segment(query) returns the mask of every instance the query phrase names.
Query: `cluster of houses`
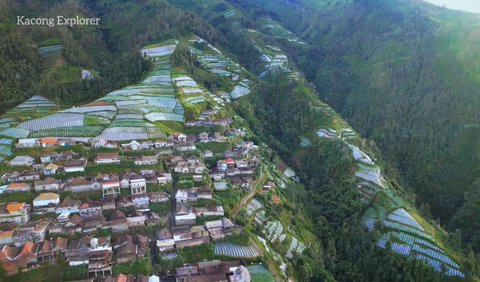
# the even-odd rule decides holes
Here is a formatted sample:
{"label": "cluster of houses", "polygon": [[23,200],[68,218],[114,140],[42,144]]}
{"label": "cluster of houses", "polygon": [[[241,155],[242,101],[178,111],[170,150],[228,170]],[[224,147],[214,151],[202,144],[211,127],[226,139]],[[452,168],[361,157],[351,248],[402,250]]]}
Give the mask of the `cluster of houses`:
{"label": "cluster of houses", "polygon": [[253,157],[247,157],[239,158],[235,159],[231,157],[228,157],[224,159],[218,160],[215,168],[210,169],[209,174],[213,181],[214,181],[213,185],[216,190],[226,190],[229,186],[226,180],[234,187],[241,188],[246,190],[250,190],[252,188],[253,178],[256,173],[258,165],[260,162],[258,158],[254,155]]}
{"label": "cluster of houses", "polygon": [[[170,173],[161,174],[154,171],[146,171],[142,174],[126,173],[120,176],[113,174],[99,174],[95,177],[88,179],[82,177],[69,179],[63,182],[49,177],[43,180],[38,177],[24,178],[27,174],[4,175],[3,181],[33,180],[33,184],[25,182],[12,182],[7,185],[7,190],[16,191],[29,191],[33,188],[39,194],[32,200],[32,205],[22,202],[12,202],[0,204],[0,220],[2,224],[0,230],[0,262],[8,275],[14,274],[23,269],[53,262],[61,251],[70,265],[88,264],[89,274],[102,277],[110,273],[113,263],[122,263],[143,257],[148,247],[148,238],[139,236],[122,235],[120,241],[111,246],[108,240],[85,237],[80,240],[69,242],[68,249],[60,238],[53,241],[46,240],[47,236],[83,234],[89,234],[96,231],[109,229],[114,233],[124,233],[131,228],[136,228],[168,220],[148,210],[150,203],[163,203],[169,201],[169,194],[160,191],[146,193],[146,181],[157,183],[168,183],[172,181]],[[68,197],[61,201],[58,190],[77,192],[97,190],[103,190],[103,197],[102,201],[88,200],[76,200]],[[55,219],[45,218],[32,221],[32,214],[57,214]],[[128,188],[130,193],[129,197],[121,197],[119,191]]]}
{"label": "cluster of houses", "polygon": [[58,147],[67,147],[72,145],[77,144],[78,141],[75,140],[70,138],[29,138],[25,139],[19,139],[16,145],[17,148],[32,148],[41,147],[45,148]]}
{"label": "cluster of houses", "polygon": [[41,243],[28,242],[20,247],[5,245],[2,248],[0,252],[0,262],[7,276],[8,275],[12,275],[17,273],[22,269],[46,262],[55,262],[60,252],[64,252],[68,245],[67,239],[57,238],[54,240],[45,240]]}
{"label": "cluster of houses", "polygon": [[241,159],[234,159],[230,157],[228,158],[217,161],[217,165],[216,170],[212,171],[211,175],[214,180],[223,179],[226,177],[232,177],[242,175],[251,175],[255,174],[256,168],[259,162],[258,158],[246,159],[245,158]]}
{"label": "cluster of houses", "polygon": [[[127,231],[133,227],[143,227],[149,224],[154,224],[160,221],[166,221],[166,218],[148,210],[148,199],[139,201],[132,194],[131,198],[123,197],[117,199],[105,198],[100,201],[88,200],[75,200],[69,197],[60,202],[60,196],[54,193],[42,193],[33,200],[33,210],[30,204],[19,202],[13,202],[0,204],[0,222],[13,223],[10,227],[4,226],[0,233],[0,245],[13,243],[17,244],[32,240],[38,242],[44,239],[47,234],[68,234],[83,233],[87,234],[95,231],[108,229],[115,233]],[[168,201],[168,194],[161,192],[151,192],[146,195],[151,197],[158,203]],[[55,215],[55,219],[31,220],[33,214],[50,214]],[[108,211],[108,217],[103,216]]]}
{"label": "cluster of houses", "polygon": [[[27,138],[19,139],[16,145],[16,148],[36,148],[40,147],[45,148],[66,147],[79,144],[84,145],[88,145],[95,149],[106,148],[110,149],[121,148],[125,150],[130,150],[134,151],[143,150],[148,150],[156,148],[174,147],[183,143],[192,143],[199,142],[203,143],[214,142],[226,142],[229,138],[218,132],[210,133],[203,132],[199,134],[188,135],[178,132],[177,133],[173,133],[166,139],[162,139],[155,141],[141,141],[141,142],[134,140],[128,143],[121,144],[103,139],[98,139],[94,138],[90,140],[86,138]],[[228,119],[222,119],[214,121],[208,121],[209,125],[220,125],[225,126],[232,122]],[[244,136],[245,129],[235,129],[228,135]]]}
{"label": "cluster of houses", "polygon": [[223,218],[221,219],[212,221],[208,221],[203,225],[178,225],[178,224],[170,229],[165,228],[156,233],[156,237],[157,239],[156,244],[160,252],[168,252],[177,249],[187,247],[193,247],[213,241],[223,240],[226,236],[234,234],[240,234],[243,230],[242,226],[236,224],[231,220],[227,218]]}
{"label": "cluster of houses", "polygon": [[44,219],[35,220],[31,220],[21,225],[11,224],[2,225],[2,231],[0,231],[0,246],[6,245],[10,245],[21,246],[28,242],[32,242],[37,243],[42,242],[45,238],[48,231],[48,228],[52,220],[44,218]]}
{"label": "cluster of houses", "polygon": [[212,200],[213,196],[213,192],[208,187],[204,186],[205,187],[196,187],[188,189],[180,189],[176,191],[175,198],[176,203],[175,216],[175,221],[177,225],[184,225],[195,224],[197,217],[212,216],[224,216],[224,211],[223,206],[219,205],[214,205],[203,207],[192,207],[191,203],[201,199],[208,200]]}
{"label": "cluster of houses", "polygon": [[[33,168],[33,171],[27,171],[7,173],[2,176],[2,181],[7,182],[28,181],[39,180],[41,175],[49,176],[61,173],[66,173],[85,172],[88,162],[84,157],[77,158],[79,154],[71,150],[67,150],[62,152],[44,152],[40,157],[40,163],[36,163],[36,159],[30,156],[20,155],[13,158],[8,164],[12,166],[29,166]],[[220,180],[226,177],[233,177],[241,175],[251,175],[255,173],[255,167],[258,163],[258,159],[246,160],[252,151],[259,148],[251,142],[245,141],[236,146],[233,150],[228,150],[223,153],[227,159],[219,161],[216,170],[210,171],[215,180]],[[196,150],[195,142],[207,143],[212,141],[223,142],[228,140],[218,132],[209,134],[204,132],[197,135],[193,135],[189,136],[182,133],[176,133],[171,135],[169,140],[152,142],[153,141],[145,141],[141,143],[134,140],[129,143],[120,145],[125,149],[132,150],[138,150],[158,148],[173,145],[177,151],[183,152],[187,151]],[[205,164],[198,158],[192,156],[186,159],[182,157],[178,156],[172,158],[172,171],[179,173],[191,173],[200,175],[207,171]],[[45,138],[37,139],[33,138],[31,139],[20,139],[16,146],[22,148],[39,146],[50,147],[59,144],[69,144],[55,138]],[[98,153],[93,162],[97,165],[113,165],[121,163],[121,159],[118,153]],[[158,164],[159,160],[157,155],[147,156],[138,156],[134,158],[134,164],[145,166]],[[96,148],[116,145],[105,141],[100,140],[91,146]],[[202,155],[206,158],[210,158],[214,156],[211,150],[205,150]],[[237,133],[237,129],[233,134],[241,134],[244,132]]]}
{"label": "cluster of houses", "polygon": [[[149,242],[148,238],[139,234],[129,235],[124,232],[128,229],[130,222],[123,212],[114,209],[108,222],[102,222],[101,213],[95,212],[100,209],[93,207],[89,210],[83,206],[85,214],[76,214],[65,220],[63,226],[59,227],[60,217],[56,220],[44,219],[33,221],[9,231],[0,231],[0,262],[8,275],[12,275],[25,268],[31,268],[43,265],[47,263],[54,263],[61,252],[69,266],[88,265],[88,273],[93,276],[103,277],[110,274],[114,263],[126,263],[143,258],[147,253]],[[164,228],[156,234],[156,245],[161,253],[184,247],[193,247],[213,241],[220,240],[231,234],[239,234],[243,228],[226,217],[218,220],[208,221],[203,225],[197,226],[184,225],[172,227],[171,230]],[[68,241],[60,236],[52,240],[46,239],[46,234],[53,235],[70,235],[81,232],[89,233],[99,228],[112,228],[112,232],[122,232],[112,244],[109,237],[94,238],[87,235],[77,240]],[[181,267],[175,272],[176,278],[183,278]],[[215,271],[216,275],[231,273],[232,271],[223,272]],[[138,226],[138,219],[133,221],[133,226]],[[201,271],[194,275],[202,275]],[[204,273],[204,275],[212,275],[212,273]],[[140,219],[143,225],[144,219]]]}
{"label": "cluster of houses", "polygon": [[119,175],[115,173],[109,174],[99,174],[94,177],[84,177],[82,176],[60,180],[51,177],[47,177],[42,180],[40,174],[35,172],[27,172],[17,173],[19,172],[6,173],[1,177],[2,181],[9,183],[0,187],[0,192],[22,192],[34,190],[35,192],[52,191],[67,191],[76,193],[94,191],[102,191],[102,196],[107,197],[111,196],[114,198],[120,196],[122,189],[129,189],[130,194],[135,195],[146,193],[147,184],[167,184],[172,182],[172,177],[171,173],[154,171],[155,170],[143,170],[139,173],[130,172]]}
{"label": "cluster of houses", "polygon": [[[192,264],[186,264],[177,268],[173,271],[166,273],[166,277],[167,281],[190,282],[252,282],[249,270],[239,261],[227,261],[213,260],[211,261],[204,261]],[[159,282],[161,278],[155,275],[150,276],[127,274],[119,274],[115,276],[108,276],[101,280],[103,282]],[[94,282],[93,278],[92,280],[85,280],[85,282]]]}
{"label": "cluster of houses", "polygon": [[[79,154],[69,150],[60,153],[54,152],[45,152],[40,157],[40,163],[36,163],[36,158],[29,156],[17,156],[8,162],[8,165],[13,166],[26,166],[34,168],[32,173],[39,175],[42,174],[47,176],[64,173],[85,172],[88,162],[88,160],[83,157],[77,159],[73,159]],[[93,162],[97,165],[113,165],[121,163],[121,156],[117,153],[98,153]],[[134,158],[134,165],[154,165],[158,163],[158,157],[154,155],[155,156],[142,156]],[[10,179],[14,179],[15,174],[11,174],[4,177],[10,176]]]}
{"label": "cluster of houses", "polygon": [[[1,176],[0,193],[35,192],[33,202],[16,202],[0,203],[0,263],[8,275],[49,263],[55,263],[60,253],[69,266],[88,265],[89,276],[106,277],[103,281],[117,281],[111,276],[114,263],[124,263],[143,258],[149,248],[149,238],[136,234],[139,228],[160,222],[168,224],[153,237],[159,252],[164,254],[180,248],[196,246],[214,241],[223,240],[226,236],[243,233],[243,227],[226,218],[223,206],[213,200],[214,190],[223,190],[233,186],[250,188],[259,162],[256,152],[259,147],[248,141],[243,141],[232,149],[224,152],[225,158],[209,163],[210,170],[203,159],[218,158],[219,154],[214,155],[212,151],[206,150],[198,157],[189,151],[196,150],[195,143],[226,142],[237,136],[245,136],[245,129],[231,129],[226,136],[217,132],[192,135],[174,133],[166,140],[132,142],[120,144],[104,140],[91,140],[89,145],[95,149],[105,148],[123,150],[135,166],[151,166],[155,169],[134,169],[119,173],[100,173],[96,175],[64,177],[63,173],[85,172],[88,166],[116,165],[124,162],[117,151],[96,154],[92,161],[71,150],[51,149],[57,147],[66,147],[78,144],[87,145],[87,140],[79,140],[56,138],[34,138],[18,140],[16,148],[49,148],[36,158],[26,155],[15,156],[8,164],[19,171],[10,171]],[[212,261],[186,265],[172,272],[177,281],[238,281],[250,281],[248,270],[238,262]],[[155,205],[165,204],[171,201],[173,210],[167,215],[160,215],[151,210]],[[102,200],[83,199],[79,201],[75,193],[101,191]],[[172,195],[161,191],[147,192],[147,185],[172,185]],[[122,281],[158,281],[156,276],[151,277],[119,275]],[[178,189],[174,183],[173,176],[194,180],[186,189]],[[90,234],[103,230],[112,232],[113,243],[108,237],[93,238]],[[199,217],[212,217],[200,226],[197,222]],[[167,171],[157,171],[158,165],[161,159]],[[128,151],[149,151],[144,154],[129,154]],[[85,237],[69,241],[61,236],[72,238]],[[213,180],[213,188],[205,184]],[[38,219],[42,214],[49,214],[46,218]],[[32,168],[28,170],[19,169],[26,166]]]}
{"label": "cluster of houses", "polygon": [[196,282],[218,282],[222,281],[229,282],[248,282],[252,281],[248,268],[242,265],[240,261],[227,261],[214,260],[210,261],[205,261],[192,264],[186,264],[175,269],[175,273],[169,273],[169,277],[175,279],[180,282],[185,282],[189,281]]}
{"label": "cluster of houses", "polygon": [[[201,143],[218,142],[227,142],[230,138],[218,132],[210,133],[203,132],[198,134],[187,135],[179,132],[177,133],[173,133],[166,139],[151,141],[138,141],[134,140],[128,143],[118,144],[114,142],[103,140],[105,139],[93,140],[90,142],[90,146],[95,149],[106,148],[111,149],[120,148],[126,151],[135,151],[159,149],[161,150],[170,149],[162,153],[164,154],[170,152],[171,154],[175,150],[180,152],[184,151],[195,150],[196,148],[195,143],[197,142]],[[235,131],[235,133],[239,133]]]}
{"label": "cluster of houses", "polygon": [[253,142],[249,141],[242,141],[241,143],[237,144],[233,150],[228,150],[224,152],[225,157],[244,157],[256,152],[258,149],[258,145],[255,145]]}
{"label": "cluster of houses", "polygon": [[[49,263],[53,263],[61,252],[69,266],[86,264],[90,275],[103,277],[110,274],[114,263],[127,263],[144,257],[149,249],[149,238],[138,234],[128,236],[127,231],[133,228],[141,228],[147,225],[167,221],[166,216],[162,217],[147,209],[142,211],[138,209],[141,202],[136,202],[133,194],[130,199],[123,197],[116,198],[107,197],[99,201],[88,200],[80,201],[68,197],[61,201],[59,195],[51,192],[39,194],[33,201],[33,207],[27,203],[13,202],[0,204],[0,259],[0,263],[8,275],[14,274],[25,268],[33,268]],[[95,239],[87,235],[100,230],[110,230],[117,235],[115,242],[111,245],[109,237]],[[146,194],[159,203],[168,201],[169,195],[163,192],[151,192]],[[57,214],[55,219],[47,218],[32,220],[32,214]],[[84,233],[83,239],[68,241],[61,236],[77,236]],[[59,236],[52,240],[52,236]]]}
{"label": "cluster of houses", "polygon": [[[33,168],[33,172],[39,175],[41,174],[46,175],[52,175],[56,174],[65,173],[84,172],[87,165],[87,160],[83,158],[77,159],[65,159],[56,162],[50,161],[43,163],[36,163],[36,159],[30,156],[17,156],[7,163],[11,166],[28,166]],[[53,155],[53,153],[48,153],[48,155]],[[50,157],[44,156],[45,159]],[[13,174],[12,177],[16,177]]]}
{"label": "cluster of houses", "polygon": [[202,120],[188,121],[184,124],[187,126],[192,127],[199,127],[218,126],[226,126],[232,123],[232,120],[229,118],[219,118],[221,119],[209,120]]}
{"label": "cluster of houses", "polygon": [[182,156],[175,156],[170,159],[170,163],[171,171],[177,173],[184,174],[188,174],[201,175],[205,172],[207,171],[207,167],[205,165],[199,158],[195,156],[191,156],[187,158],[186,158]]}
{"label": "cluster of houses", "polygon": [[[75,159],[73,158],[79,154],[72,152],[74,151],[69,150],[60,153],[54,152],[43,153],[40,158],[40,163],[36,163],[36,158],[29,156],[17,156],[8,162],[8,165],[13,166],[25,166],[32,167],[34,172],[38,174],[49,175],[64,173],[84,172],[87,165],[87,160],[84,158]],[[120,160],[117,155],[118,164]],[[67,158],[66,154],[69,154]],[[13,174],[12,177],[16,177]]]}
{"label": "cluster of houses", "polygon": [[[89,233],[100,230],[110,230],[114,233],[127,232],[129,228],[144,227],[150,224],[154,224],[160,221],[165,222],[167,218],[161,216],[156,213],[144,208],[146,206],[136,206],[128,197],[121,197],[115,201],[111,198],[102,199],[102,201],[80,201],[67,198],[58,206],[56,211],[59,215],[50,225],[48,231],[52,234],[62,234]],[[167,195],[157,195],[160,197],[168,199]],[[163,192],[151,192],[152,194],[163,194]],[[108,216],[104,216],[105,212],[107,212]]]}
{"label": "cluster of houses", "polygon": [[56,263],[59,256],[62,255],[65,259],[69,266],[88,265],[88,271],[89,275],[97,277],[103,277],[110,274],[114,263],[125,263],[144,258],[149,248],[149,238],[145,236],[137,234],[133,236],[128,234],[124,234],[117,237],[113,243],[109,237],[104,237],[98,238],[86,236],[76,240],[70,240],[60,237],[53,239],[46,239],[37,243],[30,241],[23,244],[5,245],[0,249],[0,262],[7,275],[12,275],[18,273],[21,269],[37,267],[46,264]]}
{"label": "cluster of houses", "polygon": [[[213,199],[213,192],[209,186],[202,186],[183,189],[177,189],[173,196],[175,201],[174,218],[174,225],[169,228],[165,228],[158,232],[156,237],[158,250],[162,253],[167,253],[179,248],[192,247],[207,243],[213,241],[224,239],[228,235],[241,233],[244,229],[231,220],[223,217],[225,214],[223,206],[214,204]],[[169,162],[172,171],[179,173],[192,173],[195,179],[195,169],[199,168],[198,173],[203,172],[207,168],[200,159],[194,156],[187,157],[175,156]],[[197,225],[197,217],[215,217],[221,219],[207,221],[202,225]],[[205,201],[203,206],[194,206],[195,203],[202,200]]]}
{"label": "cluster of houses", "polygon": [[149,248],[149,238],[139,234],[134,235],[125,234],[118,236],[114,242],[111,242],[110,237],[95,238],[87,236],[80,239],[69,242],[65,255],[66,262],[71,266],[87,264],[89,274],[93,274],[96,278],[97,276],[104,277],[108,274],[112,274],[111,270],[114,263],[126,263],[144,258]]}

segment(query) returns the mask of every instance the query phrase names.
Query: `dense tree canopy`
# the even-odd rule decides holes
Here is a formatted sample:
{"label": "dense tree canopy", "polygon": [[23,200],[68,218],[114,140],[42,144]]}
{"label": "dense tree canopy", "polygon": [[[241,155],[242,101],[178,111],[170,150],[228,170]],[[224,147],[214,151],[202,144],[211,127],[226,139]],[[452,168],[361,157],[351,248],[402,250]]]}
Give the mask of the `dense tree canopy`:
{"label": "dense tree canopy", "polygon": [[305,48],[297,48],[286,40],[279,41],[297,63],[309,82],[313,83],[321,98],[338,111],[361,134],[375,141],[388,164],[388,173],[417,195],[417,203],[422,206],[445,226],[457,226],[450,221],[472,205],[463,205],[464,194],[479,175],[478,167],[480,158],[478,127],[480,122],[478,110],[480,103],[478,70],[478,41],[476,35],[479,29],[475,25],[479,19],[478,15],[455,12],[414,1],[369,1],[365,0],[345,1],[229,1],[248,14],[268,16],[281,22],[310,45]]}

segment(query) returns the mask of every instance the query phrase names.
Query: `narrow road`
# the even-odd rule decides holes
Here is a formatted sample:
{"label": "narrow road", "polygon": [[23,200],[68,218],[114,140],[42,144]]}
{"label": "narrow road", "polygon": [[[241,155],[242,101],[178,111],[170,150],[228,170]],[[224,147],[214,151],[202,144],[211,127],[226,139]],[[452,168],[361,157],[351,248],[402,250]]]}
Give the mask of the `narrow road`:
{"label": "narrow road", "polygon": [[178,188],[176,184],[176,181],[172,181],[171,196],[171,205],[172,207],[169,219],[170,219],[170,228],[174,226],[176,226],[175,218],[176,208],[176,194],[178,190]]}
{"label": "narrow road", "polygon": [[264,176],[263,170],[261,170],[257,181],[254,188],[250,189],[252,190],[240,200],[236,207],[233,208],[231,212],[229,218],[234,219],[238,213],[243,207],[245,205],[254,197],[254,195],[262,189],[262,186],[265,181]]}

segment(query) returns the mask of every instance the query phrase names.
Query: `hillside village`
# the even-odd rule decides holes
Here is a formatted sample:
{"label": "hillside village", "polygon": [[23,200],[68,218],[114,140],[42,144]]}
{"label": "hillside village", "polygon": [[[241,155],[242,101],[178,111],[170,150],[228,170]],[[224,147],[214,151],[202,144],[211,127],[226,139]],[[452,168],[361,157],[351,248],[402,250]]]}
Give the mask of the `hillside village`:
{"label": "hillside village", "polygon": [[[285,74],[288,81],[304,83],[290,60],[279,47],[258,42],[260,72],[256,78],[202,38],[194,36],[180,40],[169,40],[143,48],[140,53],[152,63],[153,69],[142,82],[112,92],[85,105],[63,109],[45,97],[35,96],[7,112],[0,120],[0,161],[4,163],[0,170],[0,263],[6,275],[13,277],[42,270],[54,265],[60,266],[71,280],[88,278],[103,281],[253,281],[261,277],[267,281],[284,281],[302,275],[295,267],[299,260],[313,266],[321,262],[318,254],[324,251],[310,221],[296,203],[287,197],[296,193],[298,178],[295,172],[252,132],[247,122],[228,106],[233,102],[249,95],[256,79]],[[347,146],[355,163],[352,172],[361,203],[369,206],[362,218],[365,230],[371,231],[378,227],[381,235],[376,241],[376,246],[423,262],[448,276],[465,277],[457,256],[443,242],[441,235],[418,215],[409,203],[401,199],[375,159],[370,157],[357,133],[326,104],[316,101],[311,107],[323,117],[318,126],[300,136],[298,150],[308,149],[316,140],[338,140]],[[194,74],[215,85],[214,91],[193,78]],[[196,65],[189,72],[189,64]]]}
{"label": "hillside village", "polygon": [[[18,155],[7,163],[9,172],[5,172],[0,179],[6,184],[0,187],[2,195],[12,200],[0,206],[0,221],[5,223],[0,234],[2,249],[0,260],[5,271],[10,275],[17,273],[24,268],[37,267],[45,263],[54,262],[59,255],[64,256],[66,263],[71,266],[87,264],[90,276],[101,277],[111,274],[114,263],[127,263],[157,252],[163,257],[175,257],[177,249],[215,242],[215,251],[223,255],[240,258],[255,258],[261,256],[261,250],[253,246],[240,246],[230,243],[222,243],[227,236],[240,236],[244,228],[227,217],[219,191],[228,196],[227,190],[251,191],[257,186],[272,188],[259,183],[260,155],[258,146],[249,141],[232,142],[236,137],[244,134],[244,130],[232,129],[225,133],[189,135],[174,133],[164,140],[121,143],[117,144],[102,139],[91,143],[76,142],[65,145],[66,139],[43,138],[37,139],[19,139],[16,145],[17,152],[35,152],[35,154]],[[215,154],[209,149],[201,151],[196,148],[195,143],[211,149],[221,146],[229,149]],[[146,228],[153,231],[153,237],[134,232]],[[163,155],[150,153],[170,149],[174,154]],[[95,234],[109,234],[95,238]],[[73,150],[78,150],[89,154],[78,153]],[[19,201],[27,198],[33,199],[28,201]]]}
{"label": "hillside village", "polygon": [[[480,274],[477,207],[480,203],[478,172],[478,101],[475,65],[479,16],[432,6],[425,1],[389,1],[175,0],[145,1],[108,0],[88,1],[4,1],[0,2],[0,129],[0,281],[25,282],[50,281],[92,282],[221,281],[477,281]],[[65,14],[102,18],[99,26],[20,27],[14,18],[21,12],[32,18]]]}
{"label": "hillside village", "polygon": [[[216,63],[217,57],[229,60],[211,45],[207,47],[215,53],[201,56],[209,71],[239,83],[230,95],[213,95],[184,74],[169,81],[172,69],[167,62],[176,45],[164,45],[142,50],[156,63],[156,72],[135,89],[131,87],[106,96],[114,97],[117,113],[111,112],[104,98],[85,106],[63,110],[74,114],[50,114],[50,110],[37,119],[5,117],[7,129],[0,133],[7,154],[1,170],[0,201],[0,264],[8,277],[58,264],[77,273],[75,277],[112,281],[125,278],[129,281],[157,281],[164,280],[189,281],[249,281],[256,275],[272,277],[262,263],[272,253],[277,264],[267,266],[275,275],[288,276],[287,261],[267,245],[271,243],[285,244],[284,251],[289,259],[304,252],[305,244],[294,236],[295,230],[284,231],[279,221],[268,222],[264,205],[282,206],[282,189],[295,180],[295,173],[282,162],[273,165],[265,156],[266,146],[254,143],[250,131],[241,119],[225,110],[225,103],[248,94],[248,80],[240,80],[240,67],[227,68],[228,64]],[[173,113],[161,113],[162,101],[151,102],[158,95],[144,94],[156,87],[164,91],[173,86],[175,96],[169,93],[163,102],[178,99]],[[125,110],[122,105],[130,106],[139,101],[151,108],[150,102],[156,105],[157,113],[143,117],[138,110]],[[15,109],[37,109],[47,105],[51,109],[51,102],[42,97],[36,96]],[[122,104],[118,92],[139,91],[147,98]],[[96,137],[87,137],[90,132],[84,122],[90,120],[108,127]],[[188,115],[185,131],[175,131],[168,127],[178,120],[177,113]],[[196,95],[211,107],[198,111],[191,98]],[[139,118],[157,122],[162,131],[154,131]],[[253,236],[265,223],[268,228],[262,232],[266,238]],[[131,267],[141,267],[145,271],[133,272]],[[78,124],[78,113],[87,113]],[[191,42],[207,43],[195,37]],[[161,270],[151,268],[160,264]]]}

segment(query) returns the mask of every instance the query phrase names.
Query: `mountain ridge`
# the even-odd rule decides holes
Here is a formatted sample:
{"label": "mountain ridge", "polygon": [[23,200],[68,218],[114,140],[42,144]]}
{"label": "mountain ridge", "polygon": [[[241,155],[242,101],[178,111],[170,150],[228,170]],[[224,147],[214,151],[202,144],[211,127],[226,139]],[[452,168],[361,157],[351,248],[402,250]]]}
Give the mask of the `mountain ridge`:
{"label": "mountain ridge", "polygon": [[[255,9],[248,10],[250,4],[254,7],[263,7],[284,23],[315,46],[305,52],[286,48],[306,76],[315,86],[321,97],[335,108],[356,128],[381,148],[391,176],[395,177],[418,196],[417,204],[431,207],[432,215],[454,230],[456,223],[452,219],[456,209],[464,200],[463,192],[471,190],[470,185],[477,178],[477,138],[471,127],[479,121],[475,109],[478,102],[478,84],[476,66],[479,15],[448,10],[418,1],[402,1],[390,6],[383,2],[351,1],[350,8],[333,8],[323,10],[312,5],[312,10],[290,9],[283,1],[261,2],[237,1],[238,5],[251,13],[256,13]],[[301,17],[302,23],[294,25],[293,16],[303,12],[315,13],[319,16]],[[323,27],[309,32],[304,30],[304,26]],[[376,30],[386,30],[390,33],[371,33]],[[311,5],[309,1],[301,1],[305,5]],[[408,13],[402,7],[407,7]]]}
{"label": "mountain ridge", "polygon": [[[255,103],[253,104],[263,104],[261,103],[257,103],[259,102]],[[254,97],[254,96],[253,95],[253,97]]]}
{"label": "mountain ridge", "polygon": [[[452,246],[452,238],[433,220],[423,218],[415,208],[414,202],[415,196],[405,189],[401,177],[390,177],[396,169],[388,164],[373,141],[363,139],[331,108],[318,98],[319,94],[311,88],[309,82],[313,76],[309,71],[317,67],[306,67],[300,58],[324,46],[321,42],[309,42],[308,36],[295,34],[276,21],[280,16],[251,18],[250,11],[245,12],[224,1],[172,1],[166,6],[168,11],[186,10],[182,17],[172,17],[178,20],[195,18],[191,22],[202,22],[201,29],[214,40],[185,39],[186,34],[192,35],[190,23],[184,24],[175,38],[183,46],[173,51],[174,65],[171,76],[174,91],[179,93],[171,114],[181,114],[186,120],[166,123],[155,119],[169,117],[166,111],[155,109],[148,103],[164,109],[171,99],[157,97],[145,103],[144,109],[153,110],[153,115],[145,115],[141,123],[129,127],[113,119],[107,123],[104,119],[110,117],[82,118],[94,130],[100,129],[102,138],[116,134],[146,134],[147,139],[185,128],[183,123],[194,122],[206,105],[217,106],[216,94],[219,89],[231,94],[226,97],[243,96],[246,87],[250,94],[232,102],[231,108],[246,120],[255,134],[252,138],[263,141],[273,149],[272,160],[276,153],[298,172],[303,188],[295,186],[282,196],[289,201],[298,201],[306,207],[292,206],[291,210],[301,209],[309,218],[311,231],[318,239],[320,257],[311,253],[295,256],[286,260],[275,253],[276,249],[268,256],[269,264],[277,272],[295,276],[298,280],[307,279],[378,281],[386,278],[412,280],[422,277],[449,279],[440,273],[475,279],[475,266],[458,245]],[[228,62],[230,54],[238,59],[246,70],[238,72],[248,81],[242,80],[233,84],[216,73],[212,76],[209,62],[198,59],[212,54],[196,54],[200,40],[216,49],[209,51],[215,54],[215,50],[226,50]],[[115,30],[107,41],[107,46],[115,42],[128,42],[129,35],[119,28],[122,22],[143,10],[133,10],[132,14],[126,15],[129,7],[136,7],[132,2],[123,6],[117,1],[103,1],[92,5],[106,11],[110,5],[120,4],[119,14],[126,14],[125,18],[109,18],[109,29]],[[124,48],[129,50],[141,43],[156,43],[155,37],[169,38],[169,31],[160,36],[154,30],[147,35],[140,34],[122,47],[107,47],[112,50]],[[95,102],[108,102],[103,106],[128,107],[130,100],[120,99],[125,93],[115,91]],[[363,71],[364,57],[354,57],[339,65],[347,71],[352,63]],[[163,83],[165,61],[160,59],[158,73],[145,79]],[[323,95],[333,95],[340,92],[323,92],[324,86],[318,84],[324,74],[315,74],[314,87]],[[184,95],[197,89],[210,92],[214,95],[198,95],[199,102]],[[391,46],[393,58],[404,53],[401,46]],[[147,85],[140,84],[119,91],[136,92]],[[313,24],[299,26],[314,38]],[[63,111],[78,115],[82,108],[77,106]],[[363,109],[381,108],[381,103],[371,105],[362,105]],[[35,131],[34,121],[20,125]],[[133,128],[141,125],[152,129],[139,132]],[[353,2],[365,4],[365,1],[341,1],[343,6]],[[138,30],[149,25],[148,21],[134,28]],[[304,266],[305,274],[296,269],[297,264]],[[287,5],[299,5],[303,1],[293,1]],[[161,86],[161,97],[169,92]],[[271,242],[267,242],[271,250],[278,246]],[[356,102],[347,96],[345,104]],[[417,260],[408,259],[394,253],[406,255]],[[154,18],[153,23],[162,22],[162,18]],[[325,101],[336,105],[333,97]],[[203,16],[207,23],[192,14]],[[327,10],[340,8],[332,4]],[[340,113],[350,115],[348,108]],[[284,272],[281,263],[289,265]],[[379,85],[383,85],[384,79],[378,78]],[[190,86],[193,76],[196,87]],[[267,212],[275,211],[273,207],[268,207]],[[151,48],[165,48],[163,44]],[[124,131],[108,129],[118,127]],[[238,5],[239,1],[229,1]],[[379,64],[389,64],[382,60]]]}

